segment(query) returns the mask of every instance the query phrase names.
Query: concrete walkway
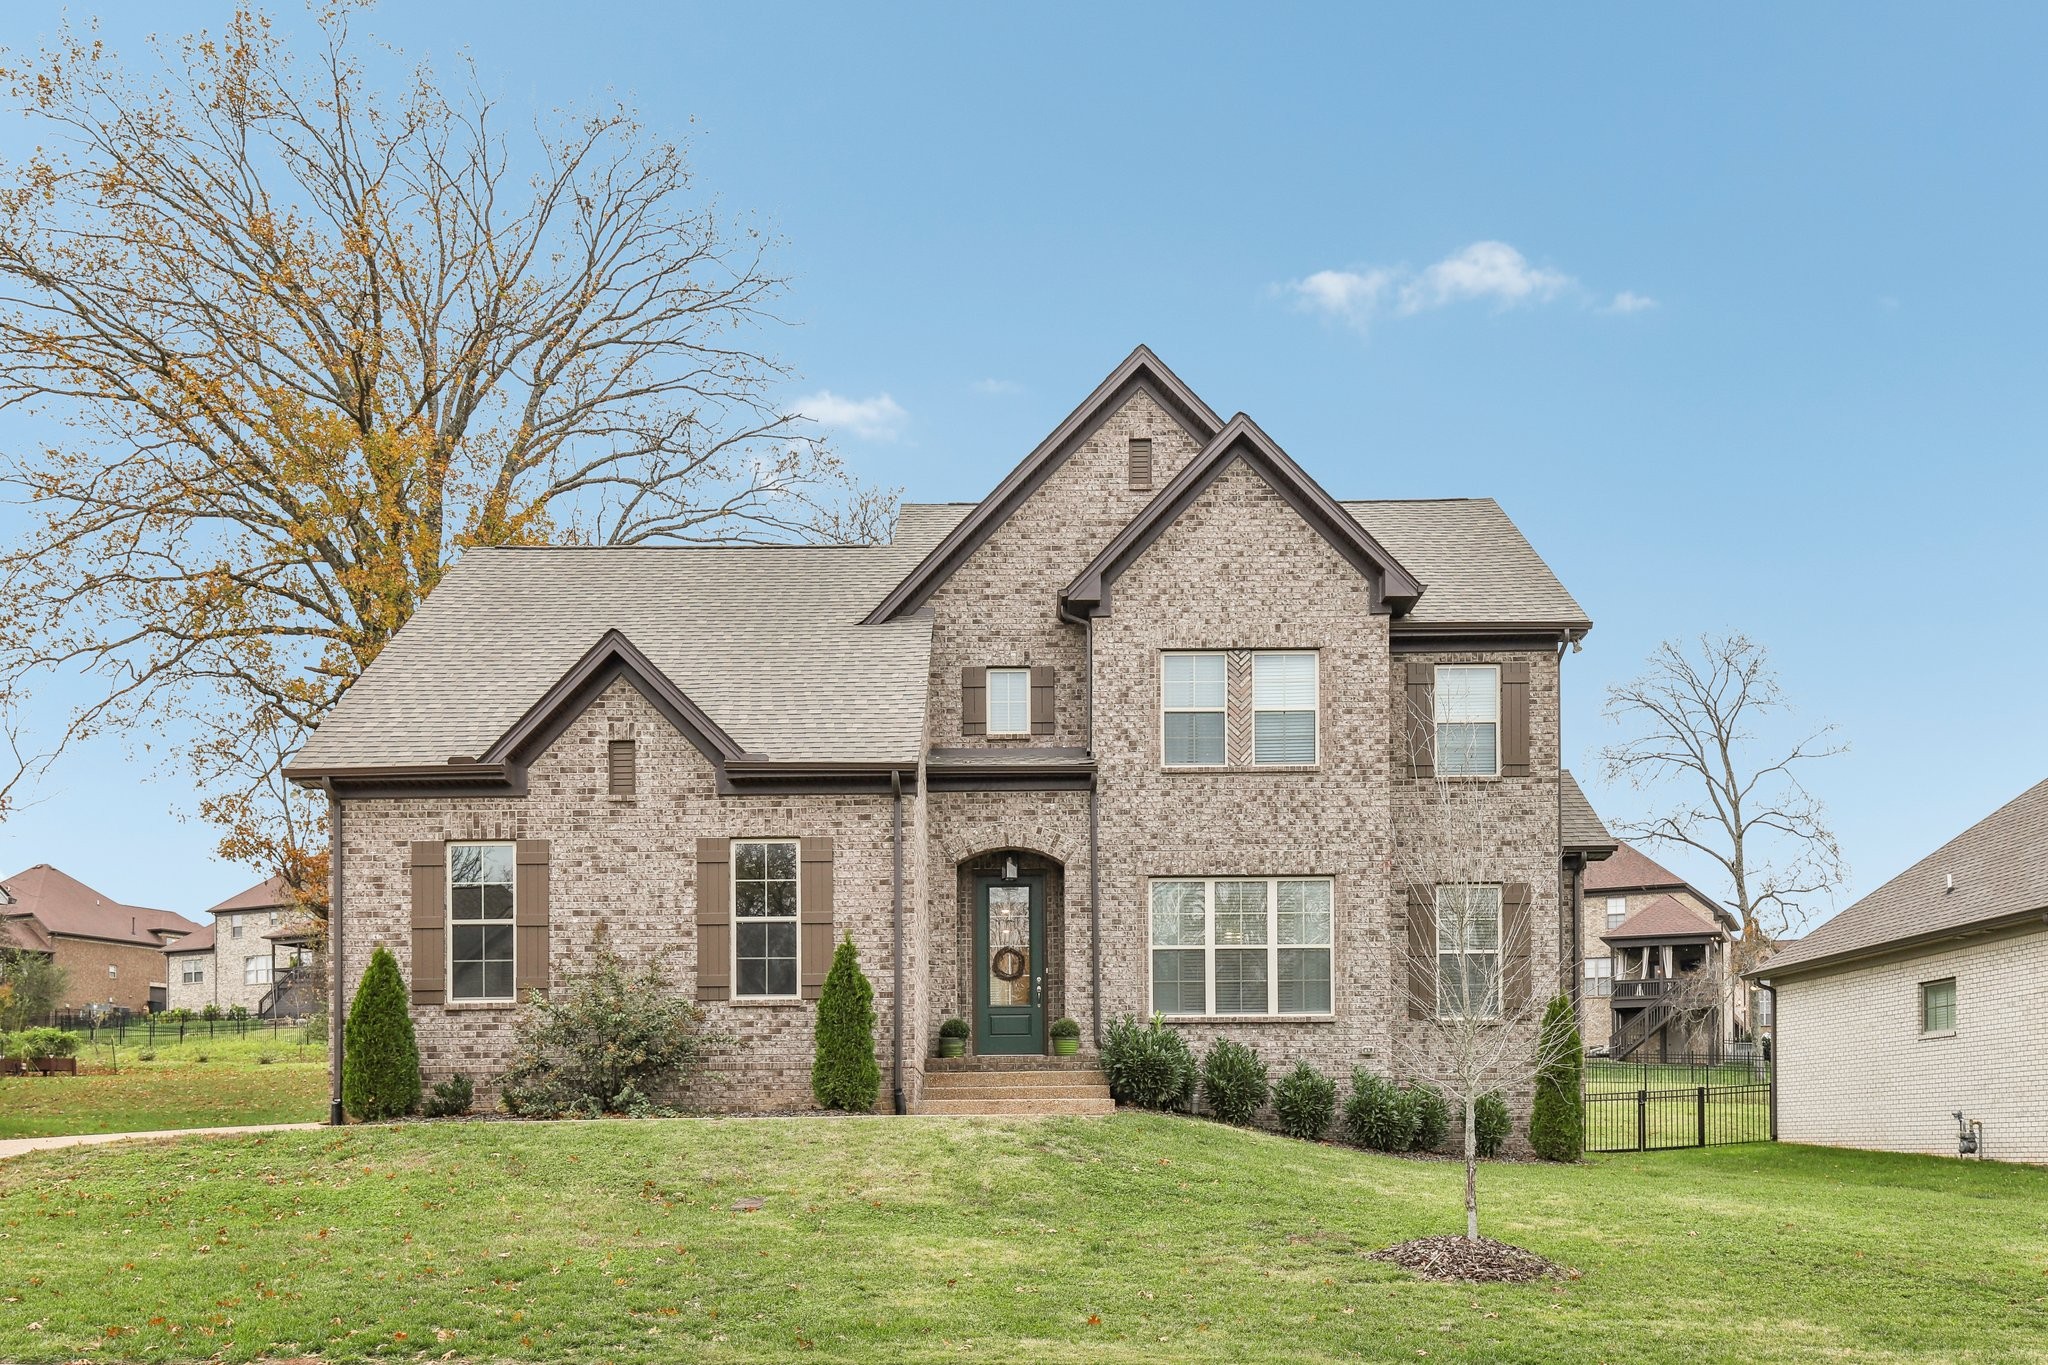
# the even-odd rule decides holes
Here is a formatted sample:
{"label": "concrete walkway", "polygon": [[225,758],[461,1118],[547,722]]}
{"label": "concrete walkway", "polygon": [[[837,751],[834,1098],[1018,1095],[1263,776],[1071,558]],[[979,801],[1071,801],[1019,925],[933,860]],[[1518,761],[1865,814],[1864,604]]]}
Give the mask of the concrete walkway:
{"label": "concrete walkway", "polygon": [[0,1140],[0,1161],[38,1151],[121,1142],[165,1140],[196,1136],[231,1136],[272,1132],[312,1130],[325,1126],[317,1123],[278,1124],[149,1131],[126,1133],[104,1133],[51,1136]]}

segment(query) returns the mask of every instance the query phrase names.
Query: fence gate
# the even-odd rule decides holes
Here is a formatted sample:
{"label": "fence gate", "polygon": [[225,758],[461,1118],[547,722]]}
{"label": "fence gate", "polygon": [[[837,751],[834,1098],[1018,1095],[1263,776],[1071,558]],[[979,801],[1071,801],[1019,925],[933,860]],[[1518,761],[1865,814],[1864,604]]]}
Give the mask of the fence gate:
{"label": "fence gate", "polygon": [[1647,1151],[1769,1141],[1773,1136],[1770,1064],[1760,1059],[1634,1063],[1587,1058],[1584,1097],[1584,1149],[1589,1152]]}

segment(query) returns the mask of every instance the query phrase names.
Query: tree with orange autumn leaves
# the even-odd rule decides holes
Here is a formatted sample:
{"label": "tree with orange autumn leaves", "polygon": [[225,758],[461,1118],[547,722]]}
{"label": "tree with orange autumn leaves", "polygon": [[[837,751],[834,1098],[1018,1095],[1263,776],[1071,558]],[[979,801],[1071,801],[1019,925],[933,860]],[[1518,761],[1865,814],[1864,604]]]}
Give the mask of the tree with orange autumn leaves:
{"label": "tree with orange autumn leaves", "polygon": [[860,484],[798,417],[770,401],[785,373],[757,341],[783,283],[767,264],[772,241],[701,195],[681,148],[649,134],[624,107],[517,126],[467,77],[451,84],[418,66],[387,95],[370,89],[345,2],[315,14],[319,50],[299,60],[259,10],[238,8],[224,31],[158,44],[141,72],[109,53],[92,30],[66,29],[41,52],[0,56],[0,79],[35,131],[39,149],[0,172],[0,406],[43,439],[0,451],[0,479],[26,519],[0,556],[0,721],[13,727],[33,686],[67,674],[90,688],[53,743],[24,746],[12,727],[16,771],[47,765],[66,742],[114,731],[141,742],[168,732],[229,858],[279,872],[323,913],[325,865],[320,799],[284,782],[284,762],[470,545],[866,541],[886,536],[895,496]]}

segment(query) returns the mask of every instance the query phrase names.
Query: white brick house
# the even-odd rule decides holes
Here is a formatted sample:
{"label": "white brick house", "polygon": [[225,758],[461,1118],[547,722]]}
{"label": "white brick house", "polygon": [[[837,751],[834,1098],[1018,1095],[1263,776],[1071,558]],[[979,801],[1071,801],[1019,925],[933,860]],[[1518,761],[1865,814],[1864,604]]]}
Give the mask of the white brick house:
{"label": "white brick house", "polygon": [[1981,1131],[1981,1154],[1993,1159],[2048,1163],[2048,781],[2032,788],[1750,973],[1774,991],[1779,1137],[1785,1141],[1949,1155],[1958,1153],[1958,1111]]}

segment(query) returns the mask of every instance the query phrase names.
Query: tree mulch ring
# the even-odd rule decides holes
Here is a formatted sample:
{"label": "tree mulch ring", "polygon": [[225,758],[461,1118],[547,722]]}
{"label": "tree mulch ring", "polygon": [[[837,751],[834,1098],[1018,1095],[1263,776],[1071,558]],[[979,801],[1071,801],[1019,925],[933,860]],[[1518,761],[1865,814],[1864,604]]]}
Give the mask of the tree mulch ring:
{"label": "tree mulch ring", "polygon": [[1395,1264],[1426,1280],[1459,1283],[1525,1283],[1548,1278],[1580,1279],[1580,1273],[1557,1264],[1530,1251],[1486,1237],[1471,1239],[1453,1234],[1420,1238],[1367,1254],[1366,1258]]}

